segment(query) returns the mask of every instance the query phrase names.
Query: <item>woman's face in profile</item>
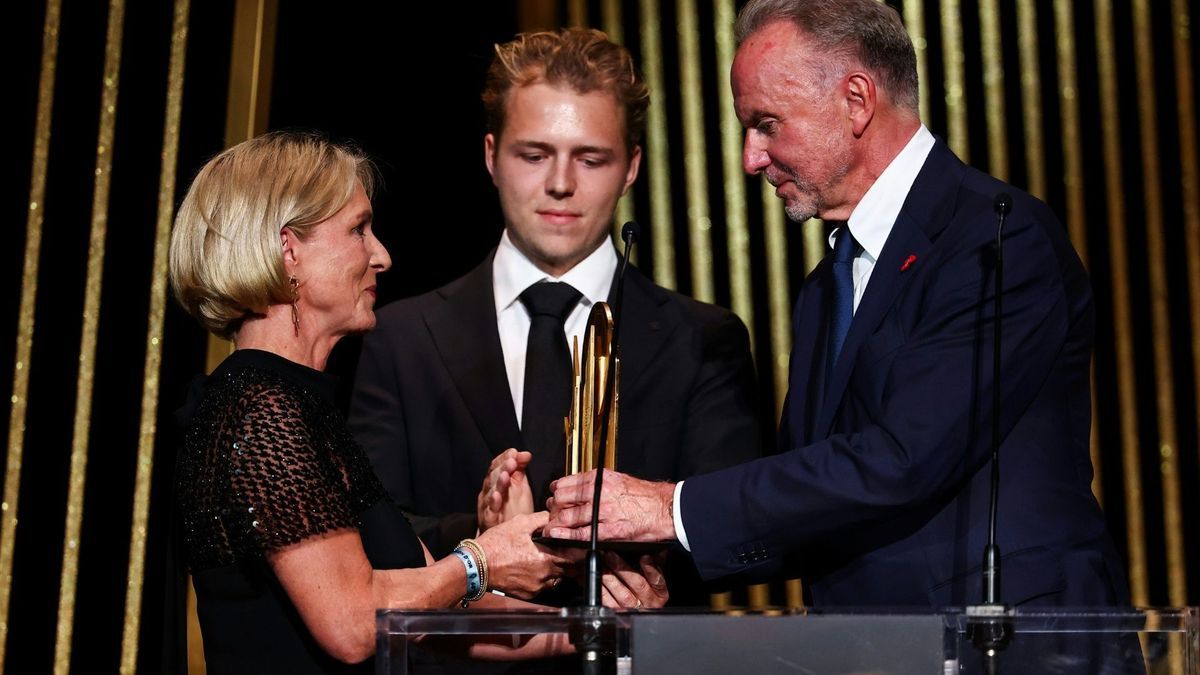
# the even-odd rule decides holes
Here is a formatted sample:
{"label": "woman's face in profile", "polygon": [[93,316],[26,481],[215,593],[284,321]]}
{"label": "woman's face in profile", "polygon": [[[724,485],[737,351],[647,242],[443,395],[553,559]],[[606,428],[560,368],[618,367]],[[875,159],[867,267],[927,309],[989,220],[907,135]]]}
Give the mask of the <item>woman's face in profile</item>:
{"label": "woman's face in profile", "polygon": [[375,324],[376,275],[390,268],[391,262],[389,254],[373,233],[371,204],[360,184],[346,205],[331,217],[312,228],[306,240],[294,239],[292,244],[295,258],[294,274],[300,283],[298,308],[301,322],[319,335],[342,335],[370,330]]}

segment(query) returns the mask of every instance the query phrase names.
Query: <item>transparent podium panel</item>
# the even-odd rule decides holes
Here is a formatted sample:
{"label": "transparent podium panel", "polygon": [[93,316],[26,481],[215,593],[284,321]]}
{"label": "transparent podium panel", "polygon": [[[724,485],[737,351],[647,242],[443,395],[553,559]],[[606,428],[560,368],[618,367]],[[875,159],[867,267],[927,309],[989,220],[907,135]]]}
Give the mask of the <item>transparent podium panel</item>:
{"label": "transparent podium panel", "polygon": [[946,623],[940,615],[887,615],[755,614],[732,616],[713,613],[697,615],[645,613],[631,618],[631,673],[639,674],[683,672],[700,673],[943,673]]}
{"label": "transparent podium panel", "polygon": [[[579,641],[586,637],[597,637],[605,644],[601,658],[609,665],[604,672],[614,672],[618,662],[627,669],[630,615],[616,613],[609,609],[591,610],[584,608],[547,608],[538,610],[423,610],[419,611],[381,610],[377,611],[376,670],[377,675],[420,675],[425,672],[454,672],[455,660],[469,642],[476,640],[500,641],[508,645],[521,645],[534,637],[548,635],[565,644]],[[568,654],[561,659],[569,666],[580,657],[576,654]],[[541,672],[551,672],[556,669],[543,667]]]}
{"label": "transparent podium panel", "polygon": [[1018,610],[1001,618],[1010,636],[992,656],[972,638],[980,619],[965,612],[947,613],[947,617],[955,622],[954,672],[965,675],[994,673],[1044,673],[1124,675],[1200,675],[1200,612],[1197,608],[1118,610],[1106,608],[1047,611]]}
{"label": "transparent podium panel", "polygon": [[[415,650],[461,649],[468,641],[482,639],[520,645],[537,635],[555,634],[559,644],[578,643],[582,637],[597,638],[603,667],[598,672],[641,675],[663,673],[818,673],[967,675],[997,673],[1200,675],[1200,612],[1197,608],[1120,610],[1102,609],[1046,612],[1018,611],[989,616],[957,609],[933,613],[908,609],[768,610],[753,611],[675,610],[616,612],[572,608],[529,611],[486,611],[464,610],[416,611],[380,610],[377,615],[377,674],[425,673]],[[563,670],[578,672],[578,655],[565,657]],[[454,672],[443,667],[433,672]]]}

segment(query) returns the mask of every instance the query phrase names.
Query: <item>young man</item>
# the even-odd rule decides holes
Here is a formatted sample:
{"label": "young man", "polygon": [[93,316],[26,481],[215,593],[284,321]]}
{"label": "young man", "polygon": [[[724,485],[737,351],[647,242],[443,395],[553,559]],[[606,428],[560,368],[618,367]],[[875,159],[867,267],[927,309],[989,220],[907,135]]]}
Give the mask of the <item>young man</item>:
{"label": "young man", "polygon": [[[567,29],[558,32],[529,34],[497,47],[483,94],[489,129],[484,139],[484,160],[498,190],[506,227],[496,250],[476,270],[436,291],[390,305],[379,312],[377,329],[365,339],[351,409],[351,426],[392,495],[407,512],[435,555],[513,511],[544,507],[548,482],[562,474],[563,422],[570,398],[568,336],[583,336],[591,306],[614,295],[618,256],[610,236],[616,203],[637,178],[649,93],[626,51],[595,30]],[[676,480],[746,461],[761,455],[754,406],[754,377],[746,329],[734,314],[661,288],[631,267],[626,274],[621,321],[622,356],[618,469],[653,480]],[[673,603],[707,603],[697,584],[673,583]]]}

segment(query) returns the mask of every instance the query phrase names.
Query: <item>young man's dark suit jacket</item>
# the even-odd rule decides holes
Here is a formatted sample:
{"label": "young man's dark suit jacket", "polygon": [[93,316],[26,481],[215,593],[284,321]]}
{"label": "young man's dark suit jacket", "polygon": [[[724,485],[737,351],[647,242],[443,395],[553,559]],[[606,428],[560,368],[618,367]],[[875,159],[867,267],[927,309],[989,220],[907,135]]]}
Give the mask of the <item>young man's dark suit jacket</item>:
{"label": "young man's dark suit jacket", "polygon": [[[407,513],[436,558],[449,552],[461,538],[474,536],[476,498],[492,458],[509,447],[524,448],[513,405],[499,341],[492,283],[492,255],[474,270],[441,289],[381,308],[376,329],[365,337],[351,405],[350,425],[389,492]],[[618,441],[618,469],[648,479],[674,480],[730,466],[762,455],[756,418],[754,373],[745,326],[732,312],[662,289],[631,266],[626,275],[621,335],[622,360]],[[536,509],[545,509],[545,486],[553,470],[561,473],[561,452],[552,457],[536,457],[530,469]],[[690,602],[708,601],[703,595],[689,598]]]}
{"label": "young man's dark suit jacket", "polygon": [[978,602],[981,589],[979,569],[986,538],[989,495],[993,334],[993,246],[998,222],[992,202],[999,192],[1009,192],[1014,205],[1004,230],[1003,359],[998,543],[1003,554],[1002,601],[1081,606],[1127,603],[1124,573],[1091,490],[1089,364],[1093,341],[1094,305],[1087,277],[1059,222],[1043,203],[961,163],[939,139],[919,173],[873,271],[829,383],[825,383],[825,348],[832,280],[828,258],[807,279],[796,306],[789,392],[782,423],[783,454],[689,480],[683,486],[680,509],[694,559],[705,578],[740,572],[770,574],[793,562],[802,570],[815,605],[944,606]]}

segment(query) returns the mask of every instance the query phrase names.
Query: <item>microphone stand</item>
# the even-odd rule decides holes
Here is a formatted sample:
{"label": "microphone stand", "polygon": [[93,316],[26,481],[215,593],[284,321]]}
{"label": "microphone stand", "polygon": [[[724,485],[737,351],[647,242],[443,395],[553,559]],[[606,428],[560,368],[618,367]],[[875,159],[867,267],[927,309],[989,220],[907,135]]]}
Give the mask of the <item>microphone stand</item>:
{"label": "microphone stand", "polygon": [[1012,201],[1008,193],[1000,192],[994,199],[994,208],[997,218],[997,230],[995,246],[995,266],[993,378],[991,457],[991,486],[987,543],[985,547],[982,571],[982,604],[965,607],[968,619],[967,636],[984,657],[984,672],[993,675],[998,671],[999,652],[1006,648],[1013,638],[1010,607],[1000,601],[1000,552],[996,540],[996,528],[998,511],[1000,426],[1002,309],[1003,273],[1002,232],[1007,215],[1011,212]]}
{"label": "microphone stand", "polygon": [[[604,631],[602,617],[604,609],[601,602],[598,536],[599,507],[602,491],[604,468],[608,458],[605,454],[597,464],[592,503],[590,544],[587,553],[587,583],[586,606],[582,609],[583,619],[579,634],[573,637],[573,642],[580,650],[583,658],[582,667],[584,675],[599,675],[606,670],[602,655],[605,650],[612,651],[614,641],[613,630]],[[624,277],[632,250],[637,240],[639,228],[636,222],[630,220],[622,227],[622,238],[625,244],[625,252],[617,278],[617,285],[613,310],[613,338],[605,387],[613,387],[613,370],[620,356],[620,319],[623,300]],[[609,424],[601,425],[599,447],[607,454]]]}

